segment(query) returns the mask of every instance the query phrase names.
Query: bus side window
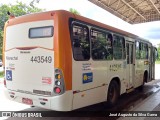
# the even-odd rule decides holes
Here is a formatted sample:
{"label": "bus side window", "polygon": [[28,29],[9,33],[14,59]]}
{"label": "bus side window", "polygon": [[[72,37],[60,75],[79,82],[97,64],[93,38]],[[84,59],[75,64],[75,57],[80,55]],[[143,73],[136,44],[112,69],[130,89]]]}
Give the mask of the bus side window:
{"label": "bus side window", "polygon": [[148,53],[147,55],[148,51],[148,45],[145,43],[141,42],[140,45],[140,58],[143,59],[148,59]]}
{"label": "bus side window", "polygon": [[148,59],[148,44],[145,44],[145,59]]}
{"label": "bus side window", "polygon": [[73,55],[74,59],[78,61],[89,60],[90,58],[90,47],[89,36],[89,32],[88,27],[83,25],[77,24],[73,24],[72,33],[72,41]]}
{"label": "bus side window", "polygon": [[114,39],[113,46],[113,53],[114,59],[122,59],[123,57],[123,41],[122,37],[121,37],[117,35],[113,35],[113,41]]}
{"label": "bus side window", "polygon": [[93,29],[91,29],[91,35],[92,51],[92,56],[93,60],[108,60],[112,59],[112,38],[111,34],[109,37],[108,34],[102,31],[97,30]]}
{"label": "bus side window", "polygon": [[123,36],[122,39],[122,43],[123,49],[122,47],[123,55],[123,59],[126,59],[126,53],[125,44],[125,40]]}
{"label": "bus side window", "polygon": [[140,45],[139,41],[136,41],[136,59],[140,59]]}
{"label": "bus side window", "polygon": [[140,58],[143,59],[144,59],[145,54],[144,51],[144,43],[141,42],[140,45]]}
{"label": "bus side window", "polygon": [[157,48],[154,48],[155,55],[155,59],[156,61],[159,57],[158,51]]}
{"label": "bus side window", "polygon": [[107,37],[107,43],[106,47],[108,52],[107,60],[112,60],[113,58],[113,39],[112,34],[108,34]]}

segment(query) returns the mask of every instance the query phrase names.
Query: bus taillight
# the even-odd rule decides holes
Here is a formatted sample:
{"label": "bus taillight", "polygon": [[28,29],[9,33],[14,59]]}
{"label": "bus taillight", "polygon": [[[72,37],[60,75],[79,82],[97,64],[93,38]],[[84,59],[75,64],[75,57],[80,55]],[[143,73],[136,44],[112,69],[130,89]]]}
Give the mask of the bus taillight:
{"label": "bus taillight", "polygon": [[60,86],[61,84],[61,82],[60,81],[56,81],[55,84],[55,85]]}
{"label": "bus taillight", "polygon": [[55,77],[57,79],[61,79],[61,75],[60,74],[56,74]]}
{"label": "bus taillight", "polygon": [[61,90],[59,87],[55,87],[54,91],[56,91],[54,92],[58,94],[62,91]]}
{"label": "bus taillight", "polygon": [[6,88],[6,80],[4,78],[4,85]]}
{"label": "bus taillight", "polygon": [[55,81],[54,88],[54,93],[59,95],[64,93],[65,89],[64,85],[65,87],[64,82],[64,80],[62,71],[59,69],[55,69],[55,79],[54,77]]}

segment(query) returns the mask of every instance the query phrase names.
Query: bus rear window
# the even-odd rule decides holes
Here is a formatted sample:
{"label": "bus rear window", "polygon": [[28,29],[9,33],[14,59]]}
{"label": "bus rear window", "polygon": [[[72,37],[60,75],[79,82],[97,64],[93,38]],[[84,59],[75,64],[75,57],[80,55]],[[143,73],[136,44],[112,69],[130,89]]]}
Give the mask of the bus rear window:
{"label": "bus rear window", "polygon": [[29,38],[38,38],[51,37],[53,36],[53,26],[47,26],[43,27],[31,28],[29,30]]}

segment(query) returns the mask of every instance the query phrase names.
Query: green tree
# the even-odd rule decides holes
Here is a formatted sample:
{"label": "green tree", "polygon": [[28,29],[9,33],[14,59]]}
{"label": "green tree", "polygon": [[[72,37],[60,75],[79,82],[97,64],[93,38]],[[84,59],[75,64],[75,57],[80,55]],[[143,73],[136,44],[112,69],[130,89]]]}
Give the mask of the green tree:
{"label": "green tree", "polygon": [[0,31],[0,41],[1,39],[0,46],[0,59],[2,59],[2,51],[1,53],[2,50],[3,41],[2,43],[3,38],[3,31]]}
{"label": "green tree", "polygon": [[75,14],[80,15],[80,14],[76,9],[70,8],[69,11]]}
{"label": "green tree", "polygon": [[15,14],[13,15],[17,17],[19,16],[31,13],[39,12],[44,11],[46,10],[40,9],[34,6],[34,4],[30,5],[27,5],[21,2],[17,2],[16,5],[8,4],[1,4],[0,7],[0,55],[2,50],[3,35],[3,31],[5,22],[8,20],[9,16],[7,14],[8,11],[13,14]]}
{"label": "green tree", "polygon": [[157,60],[160,61],[160,45],[159,43],[157,48],[158,56]]}

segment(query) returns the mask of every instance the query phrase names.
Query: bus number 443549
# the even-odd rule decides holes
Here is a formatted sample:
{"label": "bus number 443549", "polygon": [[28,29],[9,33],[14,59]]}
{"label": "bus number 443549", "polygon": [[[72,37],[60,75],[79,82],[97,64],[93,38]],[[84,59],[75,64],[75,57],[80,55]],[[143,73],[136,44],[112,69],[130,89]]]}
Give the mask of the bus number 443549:
{"label": "bus number 443549", "polygon": [[51,63],[52,61],[52,57],[50,56],[32,56],[30,60],[31,61],[33,62],[31,63]]}

